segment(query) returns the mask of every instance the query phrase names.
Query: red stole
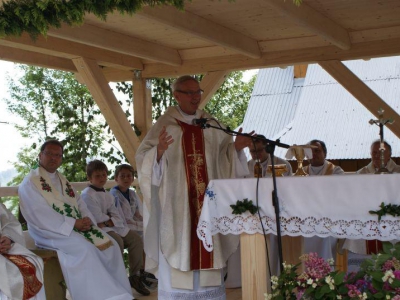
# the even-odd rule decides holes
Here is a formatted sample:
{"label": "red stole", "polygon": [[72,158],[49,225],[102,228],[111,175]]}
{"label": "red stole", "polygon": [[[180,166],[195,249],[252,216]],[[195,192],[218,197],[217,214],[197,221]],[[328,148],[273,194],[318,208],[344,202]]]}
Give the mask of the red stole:
{"label": "red stole", "polygon": [[383,251],[383,246],[381,241],[377,240],[367,240],[366,243],[366,250],[367,254],[378,254],[378,253]]}
{"label": "red stole", "polygon": [[17,255],[3,254],[4,258],[5,257],[17,266],[19,269],[23,278],[24,285],[23,290],[23,300],[31,298],[37,294],[40,290],[43,284],[37,279],[36,274],[36,269],[34,265],[22,255]]}
{"label": "red stole", "polygon": [[182,146],[185,164],[186,175],[186,179],[188,187],[188,194],[191,222],[191,256],[190,260],[191,264],[191,270],[208,269],[213,268],[213,252],[208,252],[204,247],[201,241],[198,239],[196,231],[203,204],[205,191],[209,181],[207,171],[203,130],[198,126],[193,126],[177,120],[177,123],[181,126],[182,132]]}

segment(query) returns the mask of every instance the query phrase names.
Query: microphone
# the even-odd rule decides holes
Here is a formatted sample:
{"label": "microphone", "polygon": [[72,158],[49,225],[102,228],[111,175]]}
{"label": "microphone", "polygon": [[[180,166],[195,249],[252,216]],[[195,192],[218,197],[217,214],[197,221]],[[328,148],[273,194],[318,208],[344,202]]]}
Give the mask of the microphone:
{"label": "microphone", "polygon": [[207,122],[213,119],[211,118],[202,118],[196,119],[196,118],[192,120],[192,125],[203,125]]}

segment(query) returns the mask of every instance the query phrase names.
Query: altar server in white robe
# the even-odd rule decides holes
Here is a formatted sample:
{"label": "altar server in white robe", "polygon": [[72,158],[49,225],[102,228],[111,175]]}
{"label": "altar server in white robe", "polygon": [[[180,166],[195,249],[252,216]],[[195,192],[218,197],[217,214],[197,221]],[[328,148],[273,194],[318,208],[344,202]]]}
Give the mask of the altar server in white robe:
{"label": "altar server in white robe", "polygon": [[0,300],[23,300],[27,299],[34,300],[46,300],[43,282],[43,262],[41,258],[25,248],[25,240],[22,232],[21,225],[10,211],[0,202],[0,293]]}
{"label": "altar server in white robe", "polygon": [[[309,165],[303,168],[305,172],[311,176],[328,175],[340,175],[345,173],[341,167],[337,166],[326,160],[327,152],[327,148],[324,142],[320,140],[313,140],[308,143],[311,145],[316,146],[316,148],[312,148],[312,157]],[[321,238],[317,236],[306,238],[304,240],[304,252],[306,253],[315,252],[321,257],[325,259],[336,259],[336,249],[337,239],[332,237]]]}
{"label": "altar server in white robe", "polygon": [[73,300],[88,299],[98,299],[129,300],[133,299],[131,288],[126,273],[119,247],[113,239],[95,225],[95,220],[84,203],[72,188],[70,183],[62,174],[57,171],[62,162],[63,146],[58,140],[48,140],[41,147],[39,157],[39,167],[33,170],[24,179],[18,190],[20,199],[21,211],[27,221],[30,234],[33,238],[37,246],[57,251],[66,284]]}
{"label": "altar server in white robe", "polygon": [[[238,247],[238,237],[218,235],[213,238],[214,251],[209,253],[205,250],[196,233],[197,224],[207,184],[211,179],[242,177],[248,174],[247,161],[242,149],[250,144],[251,139],[240,135],[234,140],[223,131],[211,128],[203,130],[198,126],[192,124],[194,119],[205,118],[212,118],[212,116],[199,109],[202,91],[197,80],[190,76],[182,76],[176,80],[172,86],[173,94],[178,103],[177,107],[169,107],[165,113],[150,130],[139,147],[136,157],[140,185],[144,200],[144,238],[146,257],[146,270],[158,270],[158,299],[226,299],[221,269],[225,267],[227,259]],[[217,121],[211,121],[212,126],[218,126]]]}

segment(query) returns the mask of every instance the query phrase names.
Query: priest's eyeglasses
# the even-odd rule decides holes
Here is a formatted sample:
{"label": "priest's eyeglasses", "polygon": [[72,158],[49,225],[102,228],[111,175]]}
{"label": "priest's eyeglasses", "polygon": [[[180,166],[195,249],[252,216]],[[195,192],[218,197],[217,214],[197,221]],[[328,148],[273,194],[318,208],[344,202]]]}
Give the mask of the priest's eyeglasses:
{"label": "priest's eyeglasses", "polygon": [[59,159],[60,157],[61,159],[63,155],[62,154],[47,152],[48,151],[43,151],[43,154],[47,155],[46,156]]}
{"label": "priest's eyeglasses", "polygon": [[185,94],[189,96],[200,95],[201,95],[205,92],[201,89],[200,89],[196,91],[189,91],[175,90],[178,92]]}

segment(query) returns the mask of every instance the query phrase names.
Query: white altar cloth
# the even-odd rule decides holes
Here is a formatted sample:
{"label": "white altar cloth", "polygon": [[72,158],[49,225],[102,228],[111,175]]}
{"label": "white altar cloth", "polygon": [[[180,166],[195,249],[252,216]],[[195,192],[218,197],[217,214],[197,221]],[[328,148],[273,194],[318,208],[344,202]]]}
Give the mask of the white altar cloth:
{"label": "white altar cloth", "polygon": [[[378,223],[378,216],[370,214],[370,210],[379,210],[380,203],[400,205],[400,174],[388,174],[384,175],[367,174],[361,175],[295,177],[277,177],[277,187],[280,206],[281,227],[282,235],[310,237],[316,235],[322,237],[333,236],[338,238],[361,239],[376,239],[384,241],[400,239],[400,218],[387,215]],[[203,241],[203,245],[209,252],[213,250],[212,236],[218,233],[225,234],[262,233],[262,228],[258,214],[252,215],[248,212],[240,215],[233,215],[230,205],[235,204],[237,200],[250,199],[256,206],[256,187],[257,179],[253,178],[243,179],[211,180],[207,189],[197,230],[198,237]],[[261,178],[259,182],[259,202],[261,219],[266,233],[276,234],[276,226],[274,208],[272,204],[272,193],[273,187],[271,178]]]}

